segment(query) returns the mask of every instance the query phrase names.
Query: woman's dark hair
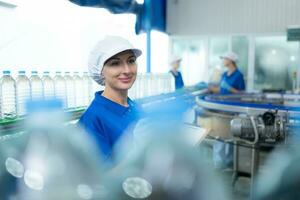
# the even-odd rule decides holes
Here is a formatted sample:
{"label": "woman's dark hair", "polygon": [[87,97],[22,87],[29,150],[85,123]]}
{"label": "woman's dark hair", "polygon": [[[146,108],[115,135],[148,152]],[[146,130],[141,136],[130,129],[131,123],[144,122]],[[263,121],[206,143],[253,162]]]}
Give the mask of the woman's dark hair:
{"label": "woman's dark hair", "polygon": [[132,52],[136,58],[136,55],[134,53],[134,51],[133,51],[129,49],[130,50],[126,50],[119,53],[109,58],[104,62],[103,66],[107,64],[112,58],[121,54],[125,52]]}
{"label": "woman's dark hair", "polygon": [[231,61],[236,68],[237,66],[236,62],[231,60]]}

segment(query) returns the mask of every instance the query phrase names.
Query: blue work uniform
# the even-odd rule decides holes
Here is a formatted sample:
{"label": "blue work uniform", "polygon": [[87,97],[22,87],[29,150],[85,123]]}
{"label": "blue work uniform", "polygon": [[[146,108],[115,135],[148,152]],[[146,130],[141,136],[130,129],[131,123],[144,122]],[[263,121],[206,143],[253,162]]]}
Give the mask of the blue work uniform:
{"label": "blue work uniform", "polygon": [[181,73],[178,71],[176,75],[171,69],[170,73],[174,76],[175,82],[175,89],[179,89],[185,86],[184,85],[184,84]]}
{"label": "blue work uniform", "polygon": [[245,90],[245,83],[243,75],[238,68],[232,74],[228,75],[227,72],[224,72],[221,79],[220,86],[220,94],[231,94],[230,87],[235,89],[241,91]]}
{"label": "blue work uniform", "polygon": [[95,93],[95,97],[91,104],[84,113],[81,117],[79,121],[80,126],[84,128],[87,133],[91,135],[93,139],[95,139],[97,145],[104,160],[111,159],[113,155],[114,146],[117,142],[125,133],[130,134],[135,124],[138,120],[140,116],[141,112],[140,108],[132,101],[128,98],[128,107],[123,106],[106,98],[107,97],[102,96],[103,91]]}
{"label": "blue work uniform", "polygon": [[[216,167],[222,169],[227,167],[231,167],[233,162],[233,145],[229,144],[225,144],[225,143],[220,141],[216,141],[213,146],[213,157],[214,163]],[[220,94],[231,94],[230,88],[233,88],[237,90],[241,91],[245,90],[245,83],[243,75],[237,68],[232,74],[228,75],[227,72],[223,73],[220,83]]]}

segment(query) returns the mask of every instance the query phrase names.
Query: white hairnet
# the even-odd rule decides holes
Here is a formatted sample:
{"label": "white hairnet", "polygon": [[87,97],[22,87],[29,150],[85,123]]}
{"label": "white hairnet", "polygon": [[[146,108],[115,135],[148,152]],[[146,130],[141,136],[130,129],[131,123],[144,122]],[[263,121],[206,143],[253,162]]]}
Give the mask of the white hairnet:
{"label": "white hairnet", "polygon": [[181,61],[182,59],[183,58],[178,55],[171,55],[169,58],[169,64],[172,64],[177,61]]}
{"label": "white hairnet", "polygon": [[102,71],[104,63],[110,58],[117,54],[127,50],[132,50],[137,58],[139,56],[142,54],[142,51],[136,48],[134,48],[132,44],[127,40],[121,37],[115,36],[107,36],[102,40],[97,43],[91,52],[89,57],[88,66],[90,76],[99,84],[104,85],[104,78],[102,74]]}
{"label": "white hairnet", "polygon": [[227,52],[223,55],[219,57],[222,59],[224,59],[225,58],[230,60],[234,62],[237,62],[238,60],[238,56],[233,52]]}

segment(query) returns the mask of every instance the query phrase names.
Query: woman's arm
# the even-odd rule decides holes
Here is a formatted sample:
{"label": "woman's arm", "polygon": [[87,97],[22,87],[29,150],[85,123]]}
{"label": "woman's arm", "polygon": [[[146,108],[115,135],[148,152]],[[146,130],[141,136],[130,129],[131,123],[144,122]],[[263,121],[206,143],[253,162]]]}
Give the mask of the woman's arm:
{"label": "woman's arm", "polygon": [[211,86],[208,88],[210,92],[215,93],[220,93],[220,87],[218,86]]}

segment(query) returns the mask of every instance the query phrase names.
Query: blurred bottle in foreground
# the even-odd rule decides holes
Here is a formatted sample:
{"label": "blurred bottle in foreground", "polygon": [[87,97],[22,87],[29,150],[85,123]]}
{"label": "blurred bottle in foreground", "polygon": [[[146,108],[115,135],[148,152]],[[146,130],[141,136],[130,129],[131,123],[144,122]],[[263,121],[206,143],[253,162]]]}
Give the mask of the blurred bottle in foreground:
{"label": "blurred bottle in foreground", "polygon": [[225,200],[230,199],[227,192],[225,190],[221,181],[211,170],[213,167],[209,165],[196,147],[187,145],[181,137],[175,133],[169,135],[164,133],[160,133],[151,138],[148,137],[146,142],[142,145],[137,145],[134,151],[130,152],[125,162],[116,167],[107,177],[106,186],[115,196],[112,198],[108,197],[107,199],[144,199],[167,200],[179,200],[183,199],[196,200],[203,200],[220,199]]}
{"label": "blurred bottle in foreground", "polygon": [[256,181],[254,193],[254,199],[261,200],[271,200],[294,199],[300,199],[300,192],[299,188],[300,182],[300,157],[299,138],[290,138],[295,141],[288,146],[284,146],[273,151],[273,152],[269,157],[267,161],[264,165],[264,169],[269,169],[267,170],[261,170],[261,172],[257,178]]}
{"label": "blurred bottle in foreground", "polygon": [[8,119],[15,118],[16,116],[16,83],[14,79],[12,77],[10,71],[3,71],[3,75],[1,79],[0,80],[0,92],[1,114],[1,118]]}
{"label": "blurred bottle in foreground", "polygon": [[62,199],[101,199],[104,192],[102,184],[102,167],[99,155],[95,154],[96,151],[94,142],[88,136],[88,134],[82,133],[78,128],[63,124],[69,119],[61,110],[59,101],[48,101],[32,102],[28,108],[30,114],[26,119],[24,126],[24,130],[26,131],[19,142],[12,145],[13,140],[9,141],[4,141],[0,146],[0,199],[41,199],[45,200]]}

